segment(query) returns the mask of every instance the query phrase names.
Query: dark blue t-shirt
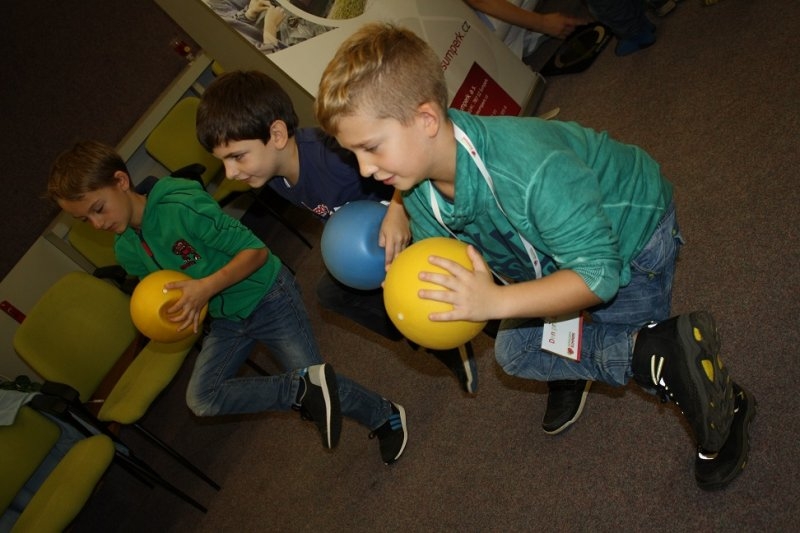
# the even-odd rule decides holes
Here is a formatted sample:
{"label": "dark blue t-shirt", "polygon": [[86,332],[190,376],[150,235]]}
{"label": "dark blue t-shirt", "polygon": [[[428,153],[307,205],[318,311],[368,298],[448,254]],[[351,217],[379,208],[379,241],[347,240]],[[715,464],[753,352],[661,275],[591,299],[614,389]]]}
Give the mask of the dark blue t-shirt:
{"label": "dark blue t-shirt", "polygon": [[324,221],[337,209],[350,201],[363,200],[388,201],[392,196],[394,189],[378,182],[371,178],[364,178],[360,176],[356,159],[353,153],[340,147],[334,138],[327,135],[318,128],[303,128],[297,130],[295,136],[299,157],[299,178],[297,184],[291,188],[285,179],[279,176],[269,181],[268,186],[292,204],[308,209]]}

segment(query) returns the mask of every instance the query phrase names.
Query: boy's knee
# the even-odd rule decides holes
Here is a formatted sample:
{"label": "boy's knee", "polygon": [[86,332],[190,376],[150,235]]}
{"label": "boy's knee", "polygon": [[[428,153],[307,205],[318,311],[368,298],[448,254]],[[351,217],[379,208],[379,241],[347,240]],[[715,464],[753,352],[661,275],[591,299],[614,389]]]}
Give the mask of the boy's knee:
{"label": "boy's knee", "polygon": [[519,350],[512,350],[507,338],[507,335],[498,335],[495,342],[495,358],[497,362],[506,374],[514,375],[515,362],[519,354]]}
{"label": "boy's knee", "polygon": [[195,394],[189,389],[187,389],[186,398],[186,403],[191,412],[196,416],[201,417],[205,417],[214,416],[219,414],[219,408],[211,401],[203,399],[201,395]]}
{"label": "boy's knee", "polygon": [[506,374],[517,377],[540,380],[546,379],[547,372],[543,371],[542,364],[541,351],[532,349],[533,341],[525,334],[517,330],[506,330],[499,332],[495,342],[495,359]]}

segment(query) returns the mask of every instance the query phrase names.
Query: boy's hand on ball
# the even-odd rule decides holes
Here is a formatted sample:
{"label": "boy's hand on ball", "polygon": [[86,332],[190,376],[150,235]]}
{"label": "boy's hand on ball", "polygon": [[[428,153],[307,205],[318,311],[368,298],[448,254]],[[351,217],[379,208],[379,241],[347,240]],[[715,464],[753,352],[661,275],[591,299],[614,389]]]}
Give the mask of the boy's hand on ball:
{"label": "boy's hand on ball", "polygon": [[206,295],[206,291],[204,290],[202,280],[195,280],[191,280],[171,282],[164,285],[165,290],[180,290],[182,294],[175,304],[167,310],[171,322],[179,323],[178,331],[181,331],[190,326],[195,333],[199,331],[202,313],[203,309],[206,305],[210,297]]}
{"label": "boy's hand on ball", "polygon": [[453,311],[431,313],[428,318],[432,321],[443,321],[464,320],[476,322],[486,321],[492,318],[492,310],[496,308],[493,299],[499,297],[497,285],[493,281],[492,275],[481,255],[471,244],[467,249],[467,253],[472,264],[472,271],[454,261],[434,255],[429,257],[430,263],[447,271],[451,275],[423,271],[418,275],[421,280],[441,285],[445,290],[420,289],[418,297],[452,304]]}

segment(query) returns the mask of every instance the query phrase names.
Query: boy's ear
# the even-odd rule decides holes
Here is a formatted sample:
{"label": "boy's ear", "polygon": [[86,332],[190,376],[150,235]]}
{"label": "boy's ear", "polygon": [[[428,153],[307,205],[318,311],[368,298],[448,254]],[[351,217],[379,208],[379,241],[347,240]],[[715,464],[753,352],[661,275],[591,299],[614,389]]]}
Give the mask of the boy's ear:
{"label": "boy's ear", "polygon": [[120,190],[125,191],[129,190],[131,185],[131,180],[128,174],[122,171],[116,170],[113,176],[116,183]]}
{"label": "boy's ear", "polygon": [[276,148],[280,150],[284,148],[288,142],[289,138],[288,131],[286,124],[283,120],[275,120],[270,126],[270,138],[273,142]]}
{"label": "boy's ear", "polygon": [[417,117],[421,122],[424,129],[429,135],[434,136],[438,133],[442,123],[442,114],[439,106],[431,102],[426,102],[419,105],[417,109]]}

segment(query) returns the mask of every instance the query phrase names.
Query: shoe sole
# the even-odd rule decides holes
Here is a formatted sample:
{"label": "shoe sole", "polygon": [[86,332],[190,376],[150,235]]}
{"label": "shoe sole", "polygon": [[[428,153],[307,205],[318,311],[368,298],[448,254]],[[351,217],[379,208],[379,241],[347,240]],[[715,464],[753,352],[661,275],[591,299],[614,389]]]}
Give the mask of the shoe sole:
{"label": "shoe sole", "polygon": [[385,464],[389,465],[394,463],[400,458],[404,451],[407,444],[408,438],[408,434],[406,422],[406,415],[405,410],[402,405],[397,404],[393,404],[398,411],[399,416],[401,421],[401,426],[403,429],[403,441],[401,446],[399,450],[393,459]]}
{"label": "shoe sole", "polygon": [[337,385],[335,374],[331,366],[326,363],[308,371],[308,379],[314,385],[320,387],[323,395],[326,410],[325,417],[325,423],[323,439],[323,445],[327,448],[331,449],[337,446],[340,437],[341,425],[340,417],[341,417],[338,394],[331,395],[330,391],[336,389]]}
{"label": "shoe sole", "polygon": [[[681,346],[687,358],[686,365],[688,376],[697,394],[697,402],[701,409],[700,413],[694,413],[708,423],[696,437],[700,446],[707,451],[718,451],[727,439],[732,419],[734,403],[732,385],[727,370],[722,363],[719,354],[721,343],[713,316],[706,312],[699,312],[686,315],[681,315],[678,320],[677,329]],[[678,405],[682,410],[687,406]]]}
{"label": "shoe sole", "polygon": [[700,479],[696,479],[698,486],[704,490],[711,491],[723,489],[742,473],[748,461],[750,446],[750,426],[757,413],[757,401],[755,397],[744,389],[740,387],[741,393],[746,397],[746,404],[742,413],[735,413],[734,426],[736,423],[736,416],[740,415],[742,419],[741,433],[731,430],[731,436],[738,439],[737,443],[741,448],[741,452],[738,458],[735,466],[730,473],[720,480],[710,481],[704,481]]}
{"label": "shoe sole", "polygon": [[470,345],[468,343],[458,347],[458,352],[461,358],[464,371],[464,381],[463,385],[466,392],[473,395],[477,390],[477,370],[474,361],[474,355]]}
{"label": "shoe sole", "polygon": [[582,394],[580,403],[574,416],[568,421],[554,430],[549,430],[542,428],[545,434],[550,435],[557,435],[564,431],[576,422],[580,417],[584,408],[590,387],[593,381],[587,380]]}

